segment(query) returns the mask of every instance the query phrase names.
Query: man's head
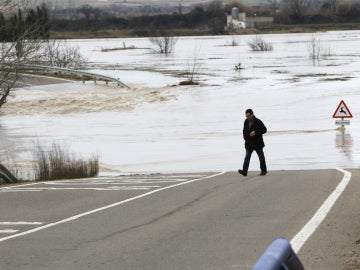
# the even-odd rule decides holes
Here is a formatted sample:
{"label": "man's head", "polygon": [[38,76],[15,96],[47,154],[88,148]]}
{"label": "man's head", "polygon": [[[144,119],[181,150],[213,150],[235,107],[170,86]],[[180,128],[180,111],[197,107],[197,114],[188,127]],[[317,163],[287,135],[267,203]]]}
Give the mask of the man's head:
{"label": "man's head", "polygon": [[246,115],[247,120],[249,120],[249,121],[253,119],[254,115],[253,110],[251,109],[247,109],[245,113]]}

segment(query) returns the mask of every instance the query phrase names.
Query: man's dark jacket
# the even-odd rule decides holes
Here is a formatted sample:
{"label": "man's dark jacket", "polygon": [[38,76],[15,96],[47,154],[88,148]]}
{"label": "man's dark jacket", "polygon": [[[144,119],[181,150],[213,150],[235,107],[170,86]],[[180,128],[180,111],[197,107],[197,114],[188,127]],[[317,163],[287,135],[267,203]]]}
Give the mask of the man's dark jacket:
{"label": "man's dark jacket", "polygon": [[[254,116],[253,118],[251,127],[249,127],[249,121],[246,119],[244,123],[243,134],[243,135],[245,142],[245,148],[249,150],[256,150],[261,149],[265,146],[262,135],[266,133],[267,132],[267,128],[265,126],[262,121]],[[255,131],[255,136],[250,136],[251,131]]]}

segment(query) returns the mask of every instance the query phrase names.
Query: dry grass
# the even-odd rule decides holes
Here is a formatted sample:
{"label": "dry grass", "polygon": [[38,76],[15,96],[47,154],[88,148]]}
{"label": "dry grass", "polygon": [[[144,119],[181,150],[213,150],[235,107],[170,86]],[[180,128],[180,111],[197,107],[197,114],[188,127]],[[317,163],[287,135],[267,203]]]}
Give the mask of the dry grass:
{"label": "dry grass", "polygon": [[35,176],[35,180],[40,181],[52,180],[65,179],[71,179],[93,177],[98,175],[99,170],[99,166],[98,157],[94,156],[88,159],[79,158],[69,152],[67,148],[55,143],[52,144],[51,148],[47,151],[38,143],[35,149],[34,153],[35,163],[34,168]]}
{"label": "dry grass", "polygon": [[125,38],[132,37],[134,36],[131,31],[123,30],[104,30],[102,31],[88,31],[74,32],[66,31],[62,32],[58,31],[51,31],[50,34],[50,38],[53,39],[77,39],[98,38]]}

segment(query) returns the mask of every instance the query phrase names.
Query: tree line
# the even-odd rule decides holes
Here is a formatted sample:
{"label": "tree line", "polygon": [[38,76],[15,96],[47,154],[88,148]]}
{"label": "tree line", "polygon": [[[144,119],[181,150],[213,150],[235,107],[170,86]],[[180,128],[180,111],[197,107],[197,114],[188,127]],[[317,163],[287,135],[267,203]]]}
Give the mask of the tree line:
{"label": "tree line", "polygon": [[[289,24],[318,23],[318,24],[325,23],[360,22],[360,3],[357,1],[333,0],[314,1],[308,0],[283,0],[278,7],[278,11],[274,17],[276,23]],[[276,3],[276,0],[267,0],[272,3]]]}
{"label": "tree line", "polygon": [[185,14],[177,13],[151,16],[147,15],[121,18],[113,16],[107,13],[102,13],[101,10],[93,8],[89,5],[83,6],[77,10],[84,15],[77,18],[66,19],[54,18],[50,22],[51,29],[55,31],[65,31],[74,32],[108,30],[131,30],[135,35],[142,36],[151,35],[159,29],[167,30],[176,29],[209,29],[215,34],[223,34],[226,23],[225,13],[231,14],[232,7],[238,7],[241,12],[246,12],[248,16],[274,16],[274,23],[281,24],[322,23],[337,22],[349,22],[360,21],[360,3],[335,0],[325,0],[316,6],[309,0],[284,0],[282,1],[268,0],[268,5],[254,8],[247,6],[236,1],[223,5],[221,1],[214,1],[206,5],[195,6],[191,11]]}
{"label": "tree line", "polygon": [[5,15],[4,12],[0,12],[0,42],[13,42],[23,38],[30,39],[48,39],[50,35],[49,19],[48,10],[45,4],[37,7],[24,10],[19,8],[17,11],[10,15]]}
{"label": "tree line", "polygon": [[[59,19],[53,18],[50,22],[51,30],[58,31],[97,31],[105,29],[118,30],[132,30],[136,35],[143,36],[150,35],[155,31],[162,29],[191,29],[205,27],[212,27],[215,33],[223,32],[226,21],[224,10],[225,10],[219,2],[215,2],[206,7],[199,6],[194,8],[191,12],[184,14],[179,13],[156,15],[153,16],[145,15],[133,17],[121,18],[112,16],[108,14],[99,14],[99,9],[94,9],[88,6],[83,6],[78,10],[84,15],[80,18],[76,19]],[[230,13],[231,8],[229,8]]]}

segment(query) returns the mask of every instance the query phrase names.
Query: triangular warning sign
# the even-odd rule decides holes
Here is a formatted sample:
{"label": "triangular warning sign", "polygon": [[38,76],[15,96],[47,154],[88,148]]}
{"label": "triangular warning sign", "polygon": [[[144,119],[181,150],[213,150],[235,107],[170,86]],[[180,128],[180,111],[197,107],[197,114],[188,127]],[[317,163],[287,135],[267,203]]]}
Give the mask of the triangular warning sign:
{"label": "triangular warning sign", "polygon": [[338,106],[336,110],[333,115],[333,118],[351,118],[353,117],[349,109],[344,101],[342,100]]}

